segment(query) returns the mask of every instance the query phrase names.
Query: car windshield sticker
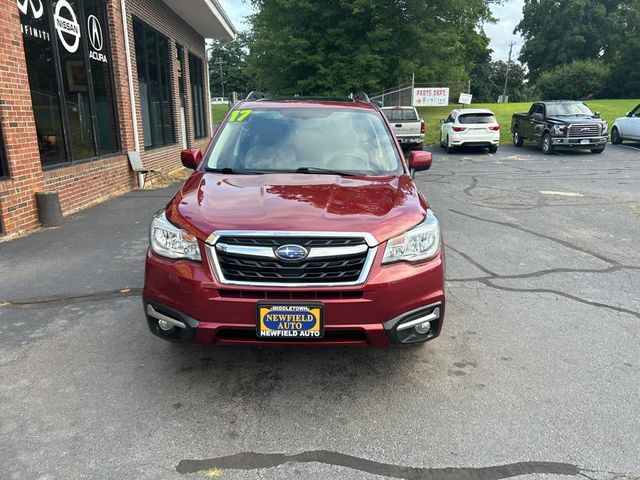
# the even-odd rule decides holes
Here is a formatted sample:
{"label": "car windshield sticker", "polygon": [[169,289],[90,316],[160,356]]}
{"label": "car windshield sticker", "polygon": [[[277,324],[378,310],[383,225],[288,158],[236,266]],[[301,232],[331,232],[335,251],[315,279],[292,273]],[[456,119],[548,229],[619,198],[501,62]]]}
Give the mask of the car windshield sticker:
{"label": "car windshield sticker", "polygon": [[252,110],[235,110],[231,115],[229,119],[229,122],[243,122],[252,112]]}

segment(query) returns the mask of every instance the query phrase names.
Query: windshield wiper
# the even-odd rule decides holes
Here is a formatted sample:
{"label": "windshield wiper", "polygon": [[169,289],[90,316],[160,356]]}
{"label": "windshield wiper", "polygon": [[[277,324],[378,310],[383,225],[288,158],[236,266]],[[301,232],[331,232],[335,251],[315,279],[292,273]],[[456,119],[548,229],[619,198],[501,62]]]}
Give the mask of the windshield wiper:
{"label": "windshield wiper", "polygon": [[206,168],[205,172],[218,173],[228,174],[241,175],[260,175],[265,173],[261,171],[245,170],[234,169],[230,167],[226,167],[222,168]]}
{"label": "windshield wiper", "polygon": [[321,168],[322,167],[299,167],[294,173],[308,173],[308,174],[312,173],[331,174],[345,176],[357,176],[358,174],[351,172],[337,170]]}

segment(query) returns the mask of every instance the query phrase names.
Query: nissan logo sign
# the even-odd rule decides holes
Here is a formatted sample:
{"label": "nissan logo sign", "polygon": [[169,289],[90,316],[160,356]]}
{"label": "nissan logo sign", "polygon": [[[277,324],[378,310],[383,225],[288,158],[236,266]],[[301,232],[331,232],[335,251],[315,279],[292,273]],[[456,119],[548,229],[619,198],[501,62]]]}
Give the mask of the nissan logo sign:
{"label": "nissan logo sign", "polygon": [[[78,49],[81,37],[80,26],[77,20],[76,14],[67,0],[59,0],[56,6],[54,16],[55,27],[60,41],[66,50],[71,53],[75,53]],[[66,13],[66,17],[61,15],[64,9]]]}
{"label": "nissan logo sign", "polygon": [[283,245],[276,249],[275,252],[276,257],[282,260],[287,261],[298,261],[303,260],[307,257],[309,253],[307,249],[301,246],[297,245]]}

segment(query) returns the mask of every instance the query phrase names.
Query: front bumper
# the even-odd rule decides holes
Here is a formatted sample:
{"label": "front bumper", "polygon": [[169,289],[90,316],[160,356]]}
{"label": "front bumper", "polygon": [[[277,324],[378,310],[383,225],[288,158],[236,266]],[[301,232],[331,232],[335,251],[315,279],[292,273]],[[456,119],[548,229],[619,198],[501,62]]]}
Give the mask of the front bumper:
{"label": "front bumper", "polygon": [[[199,344],[221,344],[326,346],[330,345],[383,347],[395,344],[419,343],[434,339],[440,334],[445,312],[444,277],[444,260],[441,253],[431,260],[417,264],[399,263],[382,267],[381,260],[384,249],[379,248],[366,284],[351,287],[289,288],[234,286],[219,283],[206,261],[201,264],[188,261],[172,261],[158,257],[149,252],[147,256],[143,297],[145,313],[149,327],[154,334],[171,341]],[[256,335],[256,304],[263,300],[276,301],[323,302],[325,335],[322,339],[299,340],[259,339]],[[432,326],[427,335],[411,335],[412,329],[396,330],[401,324],[422,317],[430,317]],[[158,327],[158,317],[153,311],[168,316],[184,324],[184,328],[174,328],[167,332]],[[437,316],[432,316],[437,307]]]}
{"label": "front bumper", "polygon": [[608,136],[575,138],[573,137],[569,138],[569,137],[564,136],[562,137],[552,137],[552,141],[554,146],[561,147],[584,148],[590,148],[596,146],[603,146],[607,144]]}

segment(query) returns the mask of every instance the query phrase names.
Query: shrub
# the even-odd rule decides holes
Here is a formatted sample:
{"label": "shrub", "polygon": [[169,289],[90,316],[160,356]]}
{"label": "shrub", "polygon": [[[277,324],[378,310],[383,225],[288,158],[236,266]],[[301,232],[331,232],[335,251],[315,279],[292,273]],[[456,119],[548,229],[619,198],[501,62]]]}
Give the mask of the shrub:
{"label": "shrub", "polygon": [[609,67],[600,61],[575,61],[569,64],[561,65],[550,71],[543,73],[536,83],[535,87],[543,99],[578,99],[585,98],[589,96],[598,97],[606,91],[611,73]]}

